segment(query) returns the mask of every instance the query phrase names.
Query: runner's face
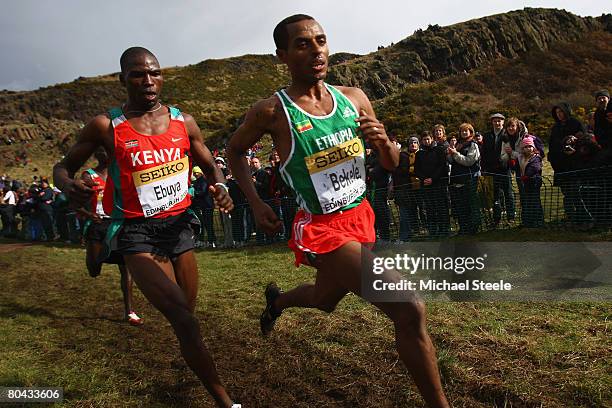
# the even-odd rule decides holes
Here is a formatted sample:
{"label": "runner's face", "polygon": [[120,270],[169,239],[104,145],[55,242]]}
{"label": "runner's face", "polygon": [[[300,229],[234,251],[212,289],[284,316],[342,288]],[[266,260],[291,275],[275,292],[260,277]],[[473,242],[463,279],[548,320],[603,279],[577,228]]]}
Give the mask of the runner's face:
{"label": "runner's face", "polygon": [[278,50],[279,57],[288,67],[293,77],[307,80],[313,82],[324,80],[327,74],[329,53],[326,36],[321,26],[315,20],[304,20],[287,25],[288,35],[288,50]]}
{"label": "runner's face", "polygon": [[143,54],[134,58],[122,77],[122,82],[125,86],[127,90],[130,102],[147,107],[152,107],[157,104],[163,84],[163,77],[157,59],[150,55]]}

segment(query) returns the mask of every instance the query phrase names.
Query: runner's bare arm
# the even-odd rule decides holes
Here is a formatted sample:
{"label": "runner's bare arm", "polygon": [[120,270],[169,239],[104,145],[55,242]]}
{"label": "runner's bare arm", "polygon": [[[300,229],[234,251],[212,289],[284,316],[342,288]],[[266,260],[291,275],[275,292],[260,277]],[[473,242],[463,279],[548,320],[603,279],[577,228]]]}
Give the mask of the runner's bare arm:
{"label": "runner's bare arm", "polygon": [[89,158],[98,147],[104,145],[104,137],[111,126],[110,119],[104,115],[98,115],[89,122],[81,131],[76,142],[62,160],[53,167],[53,177],[55,185],[66,194],[72,205],[78,208],[86,204],[90,199],[94,191],[80,178],[74,179],[76,173]]}
{"label": "runner's bare arm", "polygon": [[264,134],[269,133],[274,134],[274,129],[269,125],[275,123],[276,108],[277,98],[271,98],[257,102],[247,113],[244,121],[232,136],[227,148],[227,156],[232,173],[253,209],[257,224],[267,232],[275,232],[280,230],[282,224],[272,209],[258,196],[251,174],[251,170],[245,157],[247,150],[261,139]]}
{"label": "runner's bare arm", "polygon": [[387,170],[392,171],[399,165],[399,149],[388,137],[383,123],[377,119],[370,101],[366,94],[360,88],[342,87],[338,88],[355,103],[360,115],[356,120],[360,125],[360,130],[366,141],[378,151],[378,159],[383,167]]}
{"label": "runner's bare arm", "polygon": [[251,175],[251,170],[245,157],[247,150],[260,140],[264,134],[271,132],[269,125],[274,121],[274,107],[275,101],[271,99],[267,99],[258,102],[247,112],[244,121],[234,133],[230,140],[226,151],[233,176],[238,182],[247,199],[252,206],[263,202],[257,193]]}
{"label": "runner's bare arm", "polygon": [[191,153],[193,160],[202,170],[208,180],[214,180],[215,186],[211,185],[209,191],[213,197],[217,206],[223,211],[227,213],[233,209],[233,203],[229,195],[227,188],[216,184],[219,183],[225,185],[226,181],[221,171],[214,162],[213,156],[208,148],[205,144],[199,128],[192,116],[188,114],[183,114],[185,126],[187,130],[190,139]]}

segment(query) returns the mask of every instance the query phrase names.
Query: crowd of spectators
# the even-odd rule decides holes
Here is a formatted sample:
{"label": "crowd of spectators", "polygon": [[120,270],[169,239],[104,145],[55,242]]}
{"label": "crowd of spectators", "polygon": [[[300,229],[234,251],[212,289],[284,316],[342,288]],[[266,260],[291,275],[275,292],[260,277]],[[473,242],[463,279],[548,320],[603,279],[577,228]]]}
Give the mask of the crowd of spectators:
{"label": "crowd of spectators", "polygon": [[[516,117],[505,118],[500,112],[490,115],[490,128],[482,133],[475,130],[472,124],[463,122],[455,132],[447,132],[443,124],[436,124],[428,131],[402,139],[400,135],[391,133],[390,138],[401,149],[399,166],[392,172],[387,171],[378,163],[375,150],[366,148],[367,193],[375,213],[377,238],[383,241],[391,241],[392,205],[397,207],[399,241],[411,241],[417,236],[445,237],[451,235],[453,220],[459,234],[476,234],[482,227],[493,228],[508,226],[541,227],[544,222],[544,211],[541,200],[543,162],[547,159],[554,172],[554,185],[561,189],[562,206],[567,222],[581,229],[589,229],[595,226],[610,226],[612,222],[612,106],[607,89],[595,94],[596,106],[584,124],[572,116],[571,108],[566,102],[553,106],[551,113],[555,122],[550,131],[547,157],[542,139],[530,133],[525,123]],[[280,157],[274,149],[266,158],[260,154],[262,146],[257,144],[244,157],[249,162],[255,187],[260,197],[270,205],[282,221],[283,229],[273,237],[258,230],[245,197],[226,164],[222,151],[213,151],[216,163],[226,177],[228,189],[236,207],[231,213],[217,215],[206,178],[198,166],[192,169],[192,208],[200,220],[202,228],[196,244],[201,247],[241,247],[250,241],[260,245],[290,239],[293,218],[297,209],[293,193],[280,176]],[[28,185],[4,175],[0,181],[0,212],[3,236],[35,241],[53,241],[80,242],[81,221],[73,209],[68,207],[65,195],[43,178],[34,177]],[[222,230],[222,240],[217,238]]]}
{"label": "crowd of spectators", "polygon": [[0,179],[0,218],[2,222],[1,236],[12,238],[18,238],[29,241],[52,241],[61,240],[74,243],[80,242],[80,224],[75,211],[69,208],[66,196],[51,184],[48,179],[34,176],[30,184],[11,178],[7,175],[3,175]]}

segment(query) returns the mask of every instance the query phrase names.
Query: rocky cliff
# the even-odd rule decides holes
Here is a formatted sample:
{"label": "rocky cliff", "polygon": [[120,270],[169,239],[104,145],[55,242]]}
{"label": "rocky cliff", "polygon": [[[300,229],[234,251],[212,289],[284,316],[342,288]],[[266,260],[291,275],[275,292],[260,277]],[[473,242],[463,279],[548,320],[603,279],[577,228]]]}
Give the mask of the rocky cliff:
{"label": "rocky cliff", "polygon": [[526,8],[520,11],[515,11],[461,23],[446,27],[436,25],[430,26],[425,30],[418,30],[411,36],[398,43],[361,57],[350,59],[331,68],[330,81],[348,86],[362,87],[371,98],[378,99],[383,98],[402,89],[408,84],[435,80],[452,75],[467,72],[503,58],[512,59],[527,52],[537,50],[547,50],[553,43],[567,41],[577,41],[589,32],[611,29],[612,23],[609,15],[598,18],[577,16],[563,10]]}

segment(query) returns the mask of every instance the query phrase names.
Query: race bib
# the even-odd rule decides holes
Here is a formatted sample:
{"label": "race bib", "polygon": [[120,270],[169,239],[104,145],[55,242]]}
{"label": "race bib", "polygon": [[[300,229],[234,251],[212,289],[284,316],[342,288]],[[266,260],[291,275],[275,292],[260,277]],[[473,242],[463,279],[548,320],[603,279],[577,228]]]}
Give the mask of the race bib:
{"label": "race bib", "polygon": [[345,142],[314,154],[305,158],[306,165],[316,192],[323,213],[327,214],[337,210],[353,202],[364,193],[366,189],[365,156],[363,146],[359,138],[354,138]]}
{"label": "race bib", "polygon": [[133,179],[142,209],[145,217],[150,217],[170,208],[184,200],[188,192],[188,185],[189,165],[188,156],[181,159],[165,163],[161,165],[132,173]]}

